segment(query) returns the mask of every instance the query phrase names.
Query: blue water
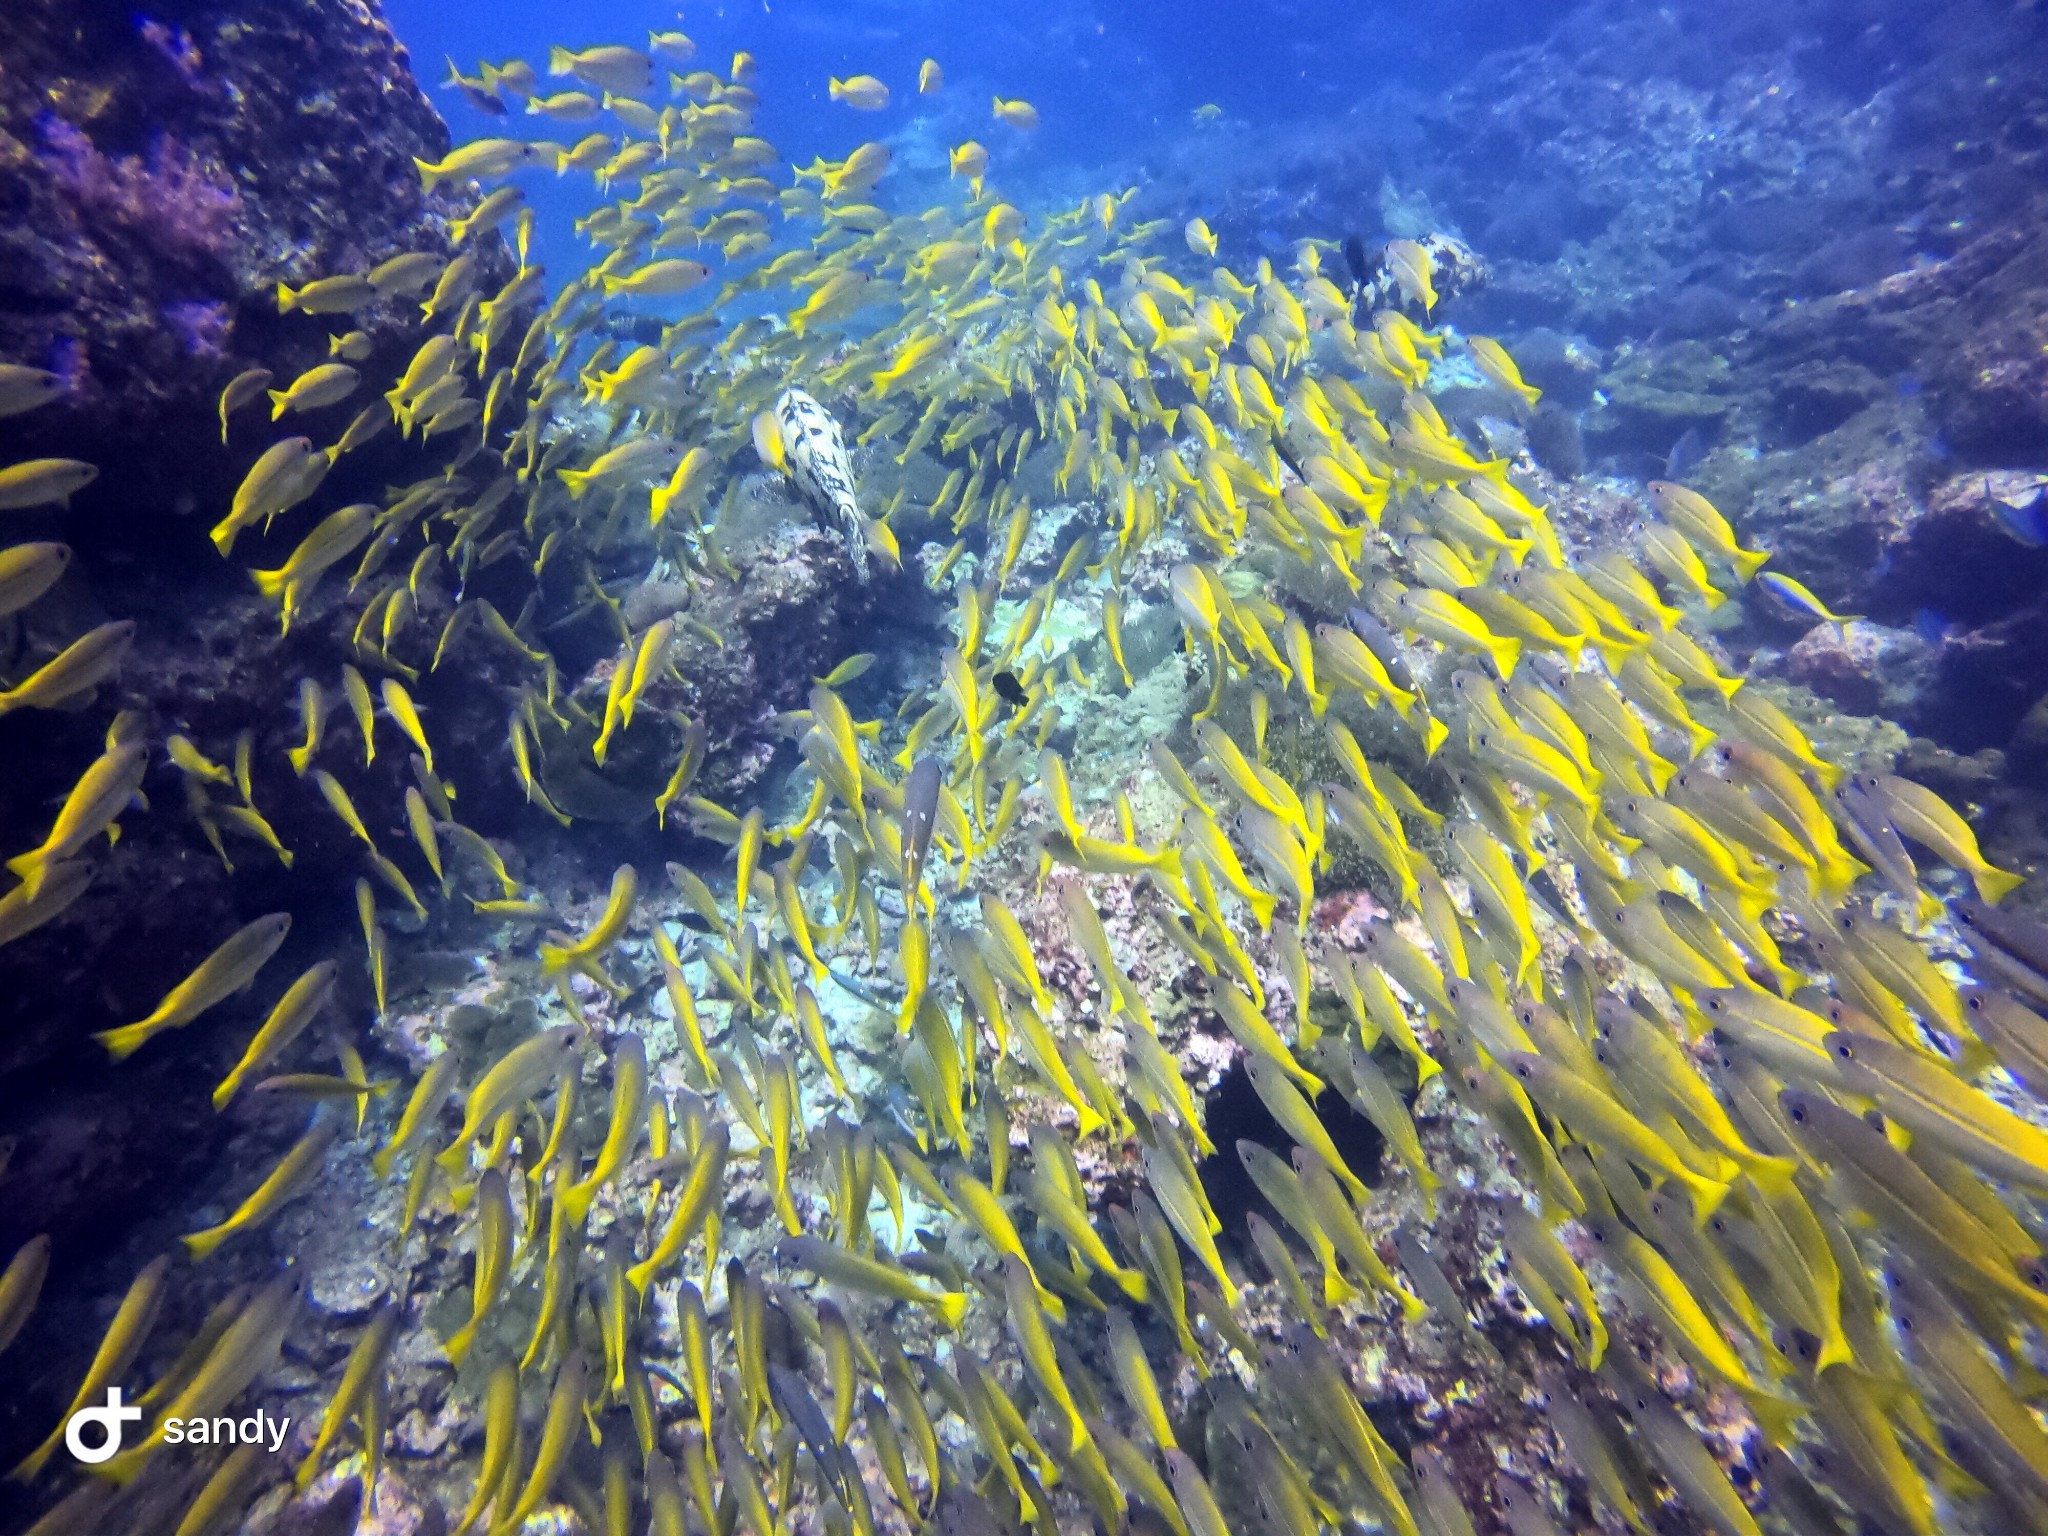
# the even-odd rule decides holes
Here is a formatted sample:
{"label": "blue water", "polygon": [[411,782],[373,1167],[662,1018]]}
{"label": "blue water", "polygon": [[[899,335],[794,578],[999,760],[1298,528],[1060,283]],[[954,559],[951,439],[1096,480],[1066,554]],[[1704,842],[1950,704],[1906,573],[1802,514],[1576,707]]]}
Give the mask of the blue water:
{"label": "blue water", "polygon": [[[551,45],[644,44],[648,30],[684,29],[700,50],[688,68],[726,75],[738,49],[756,57],[761,105],[754,128],[797,166],[880,139],[895,151],[892,193],[918,175],[939,186],[950,147],[974,138],[991,150],[991,178],[1012,201],[1048,208],[1109,188],[1146,187],[1170,164],[1177,194],[1212,214],[1225,192],[1270,178],[1282,143],[1322,150],[1402,135],[1402,113],[1467,76],[1480,54],[1540,37],[1550,20],[1530,8],[1476,2],[1406,8],[1227,3],[1089,5],[1067,0],[992,0],[974,5],[765,3],[684,8],[613,0],[565,9],[546,0],[475,6],[444,0],[390,0],[386,14],[430,88],[446,78],[448,58],[474,77],[478,62],[524,57],[543,70]],[[568,142],[616,123],[556,124],[536,115],[486,116],[449,88],[430,92],[457,139],[503,133]],[[546,175],[531,172],[521,180],[543,214],[543,242],[558,213],[592,207],[586,178],[574,178],[551,198]],[[859,112],[829,99],[830,78],[872,73],[890,86],[894,100],[883,112]],[[1026,134],[992,119],[993,97],[1028,99],[1040,110],[1041,127]],[[928,97],[916,91],[919,66],[929,56],[945,68],[945,89]],[[1268,247],[1312,232],[1293,226],[1263,230]],[[576,260],[557,237],[541,254],[557,267]],[[1359,234],[1375,234],[1371,208],[1353,215]]]}

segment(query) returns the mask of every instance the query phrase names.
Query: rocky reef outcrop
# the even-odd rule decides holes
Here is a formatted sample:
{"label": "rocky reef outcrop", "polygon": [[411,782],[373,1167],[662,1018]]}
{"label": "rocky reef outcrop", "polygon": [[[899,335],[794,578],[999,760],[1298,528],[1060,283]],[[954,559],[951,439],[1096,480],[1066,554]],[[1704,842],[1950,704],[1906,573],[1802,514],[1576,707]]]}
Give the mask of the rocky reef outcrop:
{"label": "rocky reef outcrop", "polygon": [[[366,873],[361,843],[287,762],[306,730],[298,700],[301,679],[325,697],[357,810],[376,833],[406,839],[411,747],[385,707],[372,727],[382,750],[368,754],[342,690],[368,593],[337,578],[310,595],[287,632],[246,568],[280,565],[304,530],[247,531],[225,561],[207,536],[259,452],[306,417],[269,429],[260,397],[223,424],[217,402],[230,379],[260,368],[277,388],[331,358],[343,331],[366,378],[395,376],[419,344],[418,299],[390,298],[348,317],[283,312],[278,285],[369,269],[406,252],[453,255],[449,221],[472,206],[472,191],[425,192],[415,162],[445,155],[450,137],[376,6],[363,0],[212,1],[132,11],[110,4],[17,6],[0,46],[0,360],[55,371],[65,386],[52,404],[0,421],[0,462],[76,457],[100,472],[67,506],[8,513],[8,536],[65,541],[74,555],[61,583],[10,627],[0,673],[10,683],[98,622],[134,620],[137,639],[121,675],[85,710],[0,716],[0,846],[34,848],[121,707],[137,711],[158,751],[118,842],[94,851],[91,887],[62,917],[7,947],[0,997],[0,1087],[13,1154],[0,1163],[0,1250],[49,1232],[64,1263],[88,1255],[133,1212],[204,1168],[228,1132],[203,1091],[232,1064],[252,1022],[232,1008],[110,1072],[92,1032],[139,1018],[229,931],[271,910],[296,918],[276,967],[300,968],[358,942],[347,892]],[[652,797],[674,768],[683,716],[703,722],[710,742],[703,787],[723,795],[756,783],[784,738],[777,713],[802,706],[813,677],[846,655],[851,603],[867,604],[833,541],[791,527],[800,510],[764,477],[713,569],[663,578],[631,544],[551,571],[527,543],[469,574],[423,574],[411,584],[408,627],[421,664],[402,668],[468,826],[499,840],[513,867],[545,854],[547,828],[514,771],[506,726],[536,677],[480,624],[433,644],[461,597],[484,598],[516,616],[537,585],[574,616],[545,635],[563,687],[600,713],[618,646],[616,620],[572,593],[587,572],[643,628],[665,603],[678,615],[675,661],[605,779],[564,755],[537,765],[561,802],[582,820],[652,826]],[[190,808],[191,774],[165,761],[160,744],[178,733],[225,766],[246,749],[250,797],[286,853],[231,834],[216,850]],[[443,473],[448,454],[386,430],[333,460],[318,507],[390,500],[390,489]],[[495,234],[469,246],[487,291],[508,281],[517,263]],[[367,985],[352,973],[342,1002],[349,1017],[368,1015]],[[346,410],[307,428],[319,442],[340,433]],[[680,815],[664,834],[679,853],[693,834]],[[484,495],[486,479],[450,475],[452,491]]]}
{"label": "rocky reef outcrop", "polygon": [[1955,27],[1912,5],[1796,3],[1699,17],[1595,2],[1557,15],[1548,38],[1487,54],[1433,100],[1413,100],[1398,83],[1366,88],[1349,114],[1246,147],[1241,171],[1200,144],[1158,168],[1156,196],[1203,207],[1226,246],[1282,257],[1296,240],[1456,231],[1490,264],[1491,282],[1445,307],[1443,319],[1503,339],[1546,399],[1522,424],[1527,449],[1556,478],[1639,482],[1678,469],[1835,610],[1863,616],[1882,630],[1844,643],[1755,601],[1723,636],[1737,653],[1830,690],[1845,708],[1884,707],[1910,729],[1963,753],[2007,746],[2048,688],[2048,565],[2031,490],[2048,471],[2048,285],[2036,253],[2048,197],[2048,42],[2037,12],[1981,12]]}
{"label": "rocky reef outcrop", "polygon": [[[0,422],[0,460],[71,456],[96,465],[100,477],[65,508],[9,513],[8,535],[65,540],[74,552],[68,575],[19,624],[5,659],[10,678],[92,624],[119,617],[139,623],[129,667],[91,711],[15,713],[0,720],[0,835],[11,852],[40,842],[56,804],[99,750],[111,706],[141,709],[156,741],[176,730],[215,744],[253,729],[258,796],[283,768],[293,674],[321,651],[317,625],[280,639],[275,615],[205,537],[253,455],[249,415],[224,450],[216,397],[240,371],[264,367],[284,382],[330,355],[325,327],[278,311],[276,283],[380,261],[406,250],[447,251],[446,216],[460,205],[424,196],[412,159],[442,154],[448,136],[375,8],[356,0],[287,0],[264,5],[170,3],[143,14],[113,4],[11,6],[0,65],[0,359],[59,373],[66,387],[49,406]],[[162,1076],[217,1069],[218,1048],[137,1061],[113,1083],[90,1031],[140,1016],[223,933],[283,900],[255,843],[235,886],[182,816],[179,775],[162,765],[144,783],[151,814],[128,816],[120,843],[102,853],[89,891],[56,922],[9,947],[0,1004],[0,1073],[15,1150],[1,1184],[0,1247],[46,1231],[73,1257],[121,1213],[202,1163],[220,1135],[204,1114],[165,1124]],[[401,328],[387,315],[376,341],[388,354]],[[355,471],[367,479],[391,468],[373,456]]]}

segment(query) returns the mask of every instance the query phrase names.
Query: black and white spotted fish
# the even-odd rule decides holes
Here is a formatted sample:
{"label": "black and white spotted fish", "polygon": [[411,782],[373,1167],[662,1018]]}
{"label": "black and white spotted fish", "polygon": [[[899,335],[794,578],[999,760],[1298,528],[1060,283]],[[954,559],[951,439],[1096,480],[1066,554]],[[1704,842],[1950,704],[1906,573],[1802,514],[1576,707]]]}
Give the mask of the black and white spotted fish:
{"label": "black and white spotted fish", "polygon": [[856,497],[854,481],[839,424],[810,394],[793,387],[780,396],[774,410],[784,472],[811,506],[822,527],[836,522],[844,537],[858,578],[865,581],[869,574],[865,532]]}

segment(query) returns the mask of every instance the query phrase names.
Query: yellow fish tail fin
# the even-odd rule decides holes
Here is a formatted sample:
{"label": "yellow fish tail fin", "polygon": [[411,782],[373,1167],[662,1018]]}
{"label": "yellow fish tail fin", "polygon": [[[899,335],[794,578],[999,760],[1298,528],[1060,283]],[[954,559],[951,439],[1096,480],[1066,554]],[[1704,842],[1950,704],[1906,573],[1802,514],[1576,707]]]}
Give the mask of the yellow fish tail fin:
{"label": "yellow fish tail fin", "polygon": [[1769,551],[1755,551],[1738,549],[1730,556],[1731,562],[1742,581],[1749,582],[1772,557]]}
{"label": "yellow fish tail fin", "polygon": [[1835,1319],[1832,1326],[1823,1330],[1827,1336],[1823,1338],[1815,1371],[1822,1371],[1835,1364],[1854,1364],[1853,1350],[1846,1336],[1841,1329],[1839,1320]]}
{"label": "yellow fish tail fin", "polygon": [[145,1024],[135,1024],[95,1034],[93,1038],[106,1047],[115,1062],[123,1061],[140,1049],[153,1032],[153,1027]]}
{"label": "yellow fish tail fin", "polygon": [[1699,1230],[1704,1230],[1712,1216],[1729,1193],[1730,1184],[1697,1176],[1692,1176],[1685,1181],[1692,1195],[1694,1207],[1694,1227]]}
{"label": "yellow fish tail fin", "polygon": [[1991,905],[1996,905],[2006,896],[2026,882],[2025,875],[1997,868],[1988,864],[1971,873],[1979,899]]}
{"label": "yellow fish tail fin", "polygon": [[1757,1187],[1768,1195],[1781,1196],[1790,1193],[1793,1188],[1793,1179],[1798,1165],[1793,1160],[1776,1156],[1750,1155],[1740,1160],[1744,1172]]}
{"label": "yellow fish tail fin", "polygon": [[1795,1425],[1810,1412],[1803,1404],[1759,1390],[1741,1394],[1758,1424],[1772,1444],[1791,1444],[1797,1438]]}
{"label": "yellow fish tail fin", "polygon": [[1425,758],[1433,758],[1437,751],[1449,738],[1449,728],[1441,721],[1432,716],[1424,715],[1423,720],[1423,735]]}

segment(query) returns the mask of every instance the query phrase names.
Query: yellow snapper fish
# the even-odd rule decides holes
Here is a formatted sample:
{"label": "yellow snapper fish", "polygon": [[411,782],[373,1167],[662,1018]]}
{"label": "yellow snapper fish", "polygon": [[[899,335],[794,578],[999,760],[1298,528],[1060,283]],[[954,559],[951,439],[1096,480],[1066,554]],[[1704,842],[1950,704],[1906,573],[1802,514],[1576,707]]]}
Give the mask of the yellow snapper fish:
{"label": "yellow snapper fish", "polygon": [[1026,131],[1035,130],[1039,125],[1039,115],[1035,107],[1028,102],[1018,99],[1006,100],[997,95],[994,99],[993,116],[1013,128]]}
{"label": "yellow snapper fish", "polygon": [[874,76],[863,74],[844,79],[832,78],[828,86],[828,95],[831,100],[844,103],[856,110],[869,112],[885,110],[890,103],[891,95],[889,87]]}

